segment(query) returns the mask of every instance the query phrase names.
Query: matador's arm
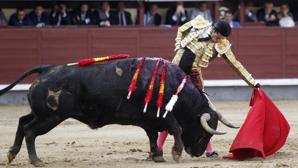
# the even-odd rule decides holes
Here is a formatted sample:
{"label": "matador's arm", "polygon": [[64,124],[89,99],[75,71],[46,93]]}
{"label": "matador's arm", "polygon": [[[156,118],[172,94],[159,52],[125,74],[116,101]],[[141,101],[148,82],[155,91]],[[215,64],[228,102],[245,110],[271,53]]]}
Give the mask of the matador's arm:
{"label": "matador's arm", "polygon": [[244,67],[235,57],[233,53],[230,48],[223,54],[223,56],[225,59],[239,75],[246,83],[252,87],[254,87],[256,84],[256,82],[252,76]]}
{"label": "matador's arm", "polygon": [[184,32],[190,28],[192,27],[191,22],[191,21],[188,22],[179,27],[177,33],[175,40],[175,51],[179,50],[181,47],[181,42],[183,34],[183,32]]}
{"label": "matador's arm", "polygon": [[[199,15],[199,16],[188,22],[179,27],[177,33],[175,41],[175,51],[176,51],[187,45],[187,41],[189,42],[196,38],[201,34],[208,30],[212,23],[211,23],[203,17]],[[182,46],[181,41],[183,44],[182,40],[184,40],[184,44]],[[184,39],[186,35],[188,36],[190,36],[185,39]]]}

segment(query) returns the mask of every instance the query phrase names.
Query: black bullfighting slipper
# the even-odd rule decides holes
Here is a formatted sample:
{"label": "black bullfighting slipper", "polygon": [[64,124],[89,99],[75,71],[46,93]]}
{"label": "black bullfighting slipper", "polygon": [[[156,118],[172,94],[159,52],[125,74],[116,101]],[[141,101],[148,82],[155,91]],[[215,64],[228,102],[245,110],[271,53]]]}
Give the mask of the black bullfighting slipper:
{"label": "black bullfighting slipper", "polygon": [[213,158],[217,158],[219,156],[217,152],[215,151],[214,151],[210,153],[206,152],[206,157]]}

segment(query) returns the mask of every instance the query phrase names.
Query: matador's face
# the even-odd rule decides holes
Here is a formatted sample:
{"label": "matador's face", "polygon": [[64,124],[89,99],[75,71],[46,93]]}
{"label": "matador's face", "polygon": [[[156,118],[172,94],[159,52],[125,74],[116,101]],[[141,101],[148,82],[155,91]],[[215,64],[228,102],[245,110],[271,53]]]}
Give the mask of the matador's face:
{"label": "matador's face", "polygon": [[211,31],[211,35],[210,33],[211,37],[211,40],[216,43],[217,42],[221,39],[222,39],[225,37],[223,36],[218,32],[216,31],[214,27],[213,27]]}

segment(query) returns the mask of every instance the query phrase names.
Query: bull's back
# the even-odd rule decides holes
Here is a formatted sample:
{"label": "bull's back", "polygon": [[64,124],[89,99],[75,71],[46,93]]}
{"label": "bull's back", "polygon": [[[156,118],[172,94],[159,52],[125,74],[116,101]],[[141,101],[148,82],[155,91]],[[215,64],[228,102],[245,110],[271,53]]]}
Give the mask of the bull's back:
{"label": "bull's back", "polygon": [[[128,88],[139,63],[138,59],[133,58],[131,59],[119,60],[102,64],[96,64],[84,67],[59,65],[52,68],[39,76],[32,86],[30,90],[31,99],[38,104],[39,108],[46,108],[50,110],[59,110],[59,105],[69,104],[70,98],[75,99],[72,106],[81,105],[83,110],[93,114],[100,115],[103,113],[111,117],[117,117],[121,120],[133,120],[139,116],[138,114],[143,115],[142,111],[144,106],[144,100],[152,75],[157,59],[147,59],[144,64],[138,79],[136,89],[130,100],[125,99],[128,93]],[[169,64],[168,68],[164,100],[164,104],[166,104],[175,92],[177,87],[185,74],[175,65]],[[148,108],[148,115],[155,114],[156,110],[156,99],[158,94],[159,82],[159,74],[155,83],[155,85],[152,100]]]}

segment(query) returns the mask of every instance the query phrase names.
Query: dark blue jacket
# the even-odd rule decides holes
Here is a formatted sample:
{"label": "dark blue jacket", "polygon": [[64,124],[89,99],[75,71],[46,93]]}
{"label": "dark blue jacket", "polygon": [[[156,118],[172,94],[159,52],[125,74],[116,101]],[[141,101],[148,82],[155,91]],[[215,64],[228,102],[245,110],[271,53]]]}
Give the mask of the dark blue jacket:
{"label": "dark blue jacket", "polygon": [[95,10],[93,14],[93,19],[95,24],[100,25],[100,22],[105,21],[109,21],[111,25],[112,25],[116,24],[114,23],[115,19],[113,18],[115,14],[114,14],[115,12],[110,10],[109,13],[109,17],[108,17],[100,10]]}
{"label": "dark blue jacket", "polygon": [[37,16],[34,11],[29,14],[29,18],[32,24],[35,25],[39,24],[40,23],[44,23],[45,25],[49,25],[49,18],[48,13],[44,12],[43,13],[41,17],[39,19]]}
{"label": "dark blue jacket", "polygon": [[32,24],[28,17],[26,16],[23,21],[18,20],[17,15],[15,12],[13,15],[12,14],[9,20],[9,25],[14,26],[27,26],[32,25]]}
{"label": "dark blue jacket", "polygon": [[50,24],[53,25],[57,25],[59,20],[59,16],[61,20],[60,21],[60,25],[71,25],[72,23],[72,17],[71,13],[67,12],[66,14],[59,13],[55,13],[54,15],[53,11],[50,15],[49,20]]}
{"label": "dark blue jacket", "polygon": [[[120,25],[119,11],[115,11],[117,12],[113,12],[112,19],[112,24],[116,25]],[[132,25],[132,21],[131,14],[129,12],[125,11],[124,12],[124,18],[125,16],[126,25]]]}
{"label": "dark blue jacket", "polygon": [[269,15],[270,18],[273,14],[276,18],[276,19],[271,21],[267,20],[266,19],[266,14],[264,8],[263,8],[258,11],[257,12],[257,17],[259,22],[263,22],[266,23],[267,26],[277,26],[279,25],[277,17],[277,12],[274,10],[273,9]]}
{"label": "dark blue jacket", "polygon": [[94,23],[93,14],[89,11],[87,12],[84,20],[81,16],[81,13],[82,12],[78,11],[74,13],[73,20],[74,20],[74,24],[79,25],[91,25],[96,23]]}

